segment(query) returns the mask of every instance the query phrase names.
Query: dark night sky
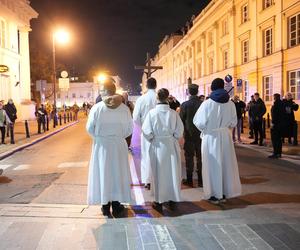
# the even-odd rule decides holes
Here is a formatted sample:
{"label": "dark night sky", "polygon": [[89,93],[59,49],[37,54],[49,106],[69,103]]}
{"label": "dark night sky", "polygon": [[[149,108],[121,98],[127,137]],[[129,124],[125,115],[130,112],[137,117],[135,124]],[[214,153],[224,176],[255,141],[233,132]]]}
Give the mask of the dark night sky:
{"label": "dark night sky", "polygon": [[144,64],[147,50],[152,56],[156,53],[159,44],[167,33],[169,34],[181,28],[193,14],[198,14],[201,10],[210,1],[206,0],[85,0],[31,0],[31,5],[39,14],[39,18],[31,21],[33,31],[30,35],[31,46],[36,46],[40,49],[46,51],[51,52],[51,30],[57,25],[69,28],[72,32],[72,40],[70,44],[65,47],[57,47],[57,60],[70,66],[75,67],[76,70],[84,74],[93,67],[109,70],[113,74],[117,74],[126,82],[138,87],[141,80],[141,72],[134,70],[134,65],[139,64]]}

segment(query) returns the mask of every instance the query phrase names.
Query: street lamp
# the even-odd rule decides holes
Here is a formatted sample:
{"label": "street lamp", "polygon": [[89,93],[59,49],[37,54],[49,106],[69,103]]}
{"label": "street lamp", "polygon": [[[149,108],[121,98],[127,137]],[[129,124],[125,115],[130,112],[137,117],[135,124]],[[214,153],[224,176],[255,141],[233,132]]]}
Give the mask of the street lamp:
{"label": "street lamp", "polygon": [[69,34],[66,30],[60,29],[61,30],[54,31],[52,35],[52,40],[53,58],[53,85],[54,103],[54,109],[56,109],[56,42],[57,42],[61,44],[65,44],[69,42]]}

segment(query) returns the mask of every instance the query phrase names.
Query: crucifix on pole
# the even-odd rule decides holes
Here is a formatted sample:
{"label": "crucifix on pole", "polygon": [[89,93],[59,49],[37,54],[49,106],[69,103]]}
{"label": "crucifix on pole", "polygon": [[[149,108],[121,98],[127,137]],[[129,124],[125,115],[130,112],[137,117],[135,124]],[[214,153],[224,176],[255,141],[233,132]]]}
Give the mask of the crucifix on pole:
{"label": "crucifix on pole", "polygon": [[163,68],[162,66],[152,66],[151,63],[150,53],[147,53],[147,55],[146,66],[135,66],[135,69],[138,70],[144,70],[145,75],[146,73],[147,79],[150,78],[153,73],[160,69],[164,69]]}

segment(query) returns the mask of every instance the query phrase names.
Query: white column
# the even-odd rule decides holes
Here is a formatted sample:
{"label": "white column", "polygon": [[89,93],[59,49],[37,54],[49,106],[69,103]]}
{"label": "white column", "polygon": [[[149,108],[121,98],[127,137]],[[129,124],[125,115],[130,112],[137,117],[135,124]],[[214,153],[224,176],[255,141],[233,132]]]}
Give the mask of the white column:
{"label": "white column", "polygon": [[202,78],[205,74],[206,76],[206,57],[205,42],[205,35],[204,32],[201,36],[201,76]]}
{"label": "white column", "polygon": [[30,28],[28,27],[21,27],[20,29],[19,27],[20,41],[20,92],[21,90],[20,96],[22,100],[27,99],[31,100],[30,81],[30,66],[29,45],[29,34]]}
{"label": "white column", "polygon": [[213,31],[214,47],[214,72],[217,72],[219,69],[219,45],[218,47],[219,42],[217,41],[219,41],[218,36],[218,24],[216,21],[213,25],[214,29]]}

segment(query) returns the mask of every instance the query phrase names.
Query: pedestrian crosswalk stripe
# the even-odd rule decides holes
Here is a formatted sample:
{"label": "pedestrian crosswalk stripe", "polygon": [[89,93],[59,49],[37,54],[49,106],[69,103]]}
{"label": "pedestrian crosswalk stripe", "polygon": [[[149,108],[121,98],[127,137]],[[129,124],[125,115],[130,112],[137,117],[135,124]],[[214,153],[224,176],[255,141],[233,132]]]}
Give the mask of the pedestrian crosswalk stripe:
{"label": "pedestrian crosswalk stripe", "polygon": [[85,162],[67,162],[61,163],[56,167],[61,168],[78,168],[87,167],[88,165],[88,161],[83,161]]}
{"label": "pedestrian crosswalk stripe", "polygon": [[11,164],[6,164],[8,165],[0,165],[0,169],[3,169],[4,170],[12,166]]}
{"label": "pedestrian crosswalk stripe", "polygon": [[22,164],[20,165],[19,165],[13,169],[14,171],[25,170],[29,169],[30,167],[30,165],[28,164]]}

